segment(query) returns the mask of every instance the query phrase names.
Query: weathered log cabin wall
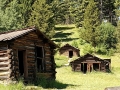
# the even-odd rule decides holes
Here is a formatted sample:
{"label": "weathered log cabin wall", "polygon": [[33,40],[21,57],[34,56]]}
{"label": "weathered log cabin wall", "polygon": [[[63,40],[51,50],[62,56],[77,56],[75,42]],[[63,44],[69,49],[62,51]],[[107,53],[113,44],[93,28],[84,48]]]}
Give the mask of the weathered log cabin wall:
{"label": "weathered log cabin wall", "polygon": [[[36,30],[33,30],[33,31],[26,34],[18,38],[15,38],[11,40],[3,42],[0,42],[0,80],[7,79],[7,80],[10,79],[15,80],[19,79],[20,76],[21,78],[21,72],[22,74],[22,78],[23,76],[24,80],[31,80],[31,81],[37,77],[45,76],[46,78],[50,78],[54,79],[56,78],[55,74],[56,74],[55,68],[56,70],[56,65],[54,61],[54,52],[55,46],[51,44],[49,40],[40,33],[36,32]],[[37,63],[37,56],[36,47],[40,47],[42,48],[39,48],[43,50],[42,55],[43,53],[43,57],[39,60],[42,60],[43,67],[42,71],[38,71],[37,64],[39,61]],[[23,65],[20,63],[24,63],[23,64],[24,71],[23,72],[20,66]],[[38,54],[40,53],[42,52],[38,52]]]}
{"label": "weathered log cabin wall", "polygon": [[11,62],[12,57],[13,59],[12,54],[13,54],[11,49],[8,49],[8,47],[7,42],[1,42],[0,45],[0,80],[10,79],[11,68],[10,70],[11,64],[10,65]]}
{"label": "weathered log cabin wall", "polygon": [[80,50],[68,44],[64,45],[64,46],[60,48],[59,53],[60,51],[60,55],[64,55],[68,57],[73,57],[74,56],[79,57],[80,55]]}
{"label": "weathered log cabin wall", "polygon": [[73,71],[81,71],[85,73],[88,72],[94,71],[98,71],[109,72],[110,70],[110,66],[111,60],[109,59],[101,59],[97,57],[87,54],[88,55],[86,55],[75,60],[70,63]]}

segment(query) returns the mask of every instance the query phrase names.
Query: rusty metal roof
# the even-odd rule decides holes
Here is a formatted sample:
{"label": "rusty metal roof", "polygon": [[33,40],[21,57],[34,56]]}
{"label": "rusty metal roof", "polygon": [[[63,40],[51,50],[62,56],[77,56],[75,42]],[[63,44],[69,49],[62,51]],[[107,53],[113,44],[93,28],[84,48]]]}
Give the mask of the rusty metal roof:
{"label": "rusty metal roof", "polygon": [[[44,34],[39,30],[37,28],[33,27],[28,27],[30,28],[24,28],[26,29],[12,31],[1,33],[0,34],[0,41],[7,41],[18,38],[24,35],[30,33],[28,32],[36,31],[38,32],[36,33],[40,33],[40,35],[44,36],[42,37],[48,40],[48,44],[49,43],[55,46],[56,47],[58,46]],[[39,35],[39,34],[38,34],[38,35]]]}

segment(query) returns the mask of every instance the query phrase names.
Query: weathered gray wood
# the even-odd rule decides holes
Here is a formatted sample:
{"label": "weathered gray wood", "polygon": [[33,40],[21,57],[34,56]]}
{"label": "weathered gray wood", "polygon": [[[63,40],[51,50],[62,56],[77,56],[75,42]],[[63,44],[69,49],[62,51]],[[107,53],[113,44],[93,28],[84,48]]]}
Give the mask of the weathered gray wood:
{"label": "weathered gray wood", "polygon": [[10,76],[0,76],[0,79],[6,79],[10,78]]}
{"label": "weathered gray wood", "polygon": [[7,67],[0,67],[0,70],[3,70],[1,71],[5,70],[9,70],[10,69],[10,65]]}
{"label": "weathered gray wood", "polygon": [[0,76],[3,75],[7,75],[11,73],[11,71],[9,70],[7,71],[0,71]]}
{"label": "weathered gray wood", "polygon": [[9,65],[11,61],[6,61],[8,62],[0,62],[0,65]]}
{"label": "weathered gray wood", "polygon": [[120,86],[115,86],[117,87],[108,87],[104,89],[106,90],[120,90]]}
{"label": "weathered gray wood", "polygon": [[0,61],[4,60],[8,60],[10,58],[8,57],[0,57]]}

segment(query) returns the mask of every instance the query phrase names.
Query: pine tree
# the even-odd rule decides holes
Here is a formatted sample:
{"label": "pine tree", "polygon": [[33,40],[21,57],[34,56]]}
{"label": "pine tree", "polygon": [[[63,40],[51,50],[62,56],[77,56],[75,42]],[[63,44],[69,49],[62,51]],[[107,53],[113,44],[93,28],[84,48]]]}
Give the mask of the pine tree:
{"label": "pine tree", "polygon": [[20,10],[18,8],[18,2],[19,1],[15,0],[8,2],[8,0],[3,0],[5,1],[0,1],[0,13],[1,11],[0,16],[0,31],[10,30],[19,29],[17,28],[22,28],[22,25],[21,22],[22,24],[21,19],[21,14],[16,11]]}
{"label": "pine tree", "polygon": [[54,35],[54,24],[55,26],[54,21],[54,17],[53,19],[54,14],[51,10],[51,6],[45,3],[47,2],[44,0],[36,0],[34,4],[33,5],[33,10],[31,14],[31,16],[28,23],[29,26],[33,25],[39,28],[39,30],[40,30],[48,36],[51,37]]}
{"label": "pine tree", "polygon": [[18,4],[19,10],[18,12],[22,14],[21,18],[22,16],[21,21],[23,22],[23,26],[26,27],[26,25],[28,22],[29,17],[30,19],[30,15],[32,11],[32,6],[36,0],[18,0]]}
{"label": "pine tree", "polygon": [[116,11],[117,24],[116,31],[117,29],[117,36],[118,46],[118,50],[120,53],[120,0],[115,0],[115,3],[114,4],[116,8],[115,13]]}
{"label": "pine tree", "polygon": [[83,26],[83,22],[85,10],[89,2],[89,0],[79,0],[77,1],[76,2],[76,6],[74,12],[75,19],[75,23],[77,27],[82,27]]}
{"label": "pine tree", "polygon": [[101,19],[102,22],[104,18],[105,19],[114,25],[116,25],[115,14],[115,10],[114,12],[115,8],[114,4],[115,0],[99,0],[96,2],[99,2],[99,8]]}
{"label": "pine tree", "polygon": [[80,37],[85,40],[89,43],[93,44],[91,45],[95,47],[97,44],[97,35],[98,31],[97,33],[97,28],[100,24],[99,16],[99,12],[97,7],[97,3],[95,2],[93,1],[95,0],[89,0],[89,4],[87,6],[85,10],[84,16],[83,25],[84,30],[81,30],[80,33]]}

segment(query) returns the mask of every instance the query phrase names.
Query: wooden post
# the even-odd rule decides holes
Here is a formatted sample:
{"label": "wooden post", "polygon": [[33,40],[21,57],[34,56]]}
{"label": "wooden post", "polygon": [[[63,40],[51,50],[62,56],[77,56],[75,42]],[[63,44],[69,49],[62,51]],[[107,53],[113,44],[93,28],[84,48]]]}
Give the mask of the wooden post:
{"label": "wooden post", "polygon": [[91,63],[90,66],[90,72],[93,71],[93,63]]}
{"label": "wooden post", "polygon": [[80,65],[80,72],[81,70],[81,63]]}
{"label": "wooden post", "polygon": [[83,64],[83,73],[84,71],[84,62]]}
{"label": "wooden post", "polygon": [[111,70],[111,63],[109,63],[109,70]]}
{"label": "wooden post", "polygon": [[88,62],[87,67],[87,71],[90,72],[90,64]]}
{"label": "wooden post", "polygon": [[99,72],[100,70],[100,62],[99,64]]}

